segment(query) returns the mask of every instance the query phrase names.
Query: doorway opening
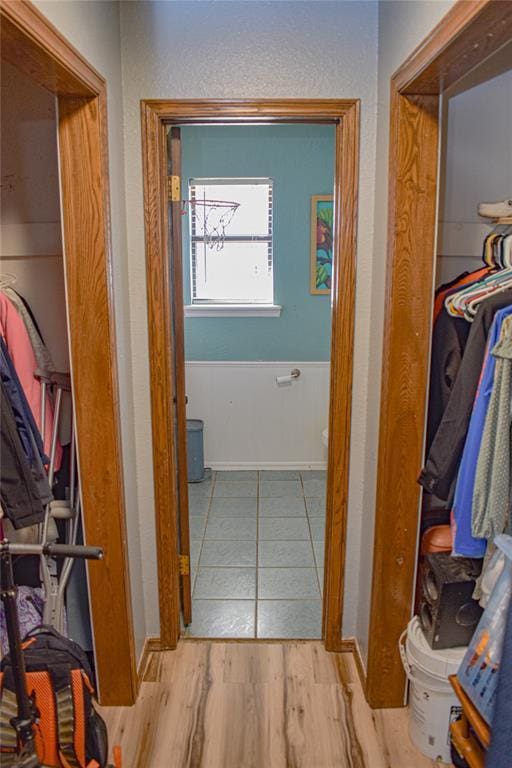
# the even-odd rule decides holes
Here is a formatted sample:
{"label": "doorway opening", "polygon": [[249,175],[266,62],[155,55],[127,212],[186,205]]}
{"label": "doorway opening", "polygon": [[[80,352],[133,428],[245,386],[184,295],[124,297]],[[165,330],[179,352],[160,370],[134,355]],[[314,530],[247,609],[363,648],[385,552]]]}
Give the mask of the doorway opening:
{"label": "doorway opening", "polygon": [[[161,647],[174,647],[181,633],[179,607],[183,607],[183,624],[191,625],[194,636],[219,636],[211,627],[209,633],[201,629],[200,610],[195,625],[191,585],[194,577],[195,599],[205,601],[224,600],[220,591],[212,595],[212,577],[227,568],[238,569],[241,584],[246,578],[250,589],[238,600],[250,602],[244,637],[255,637],[257,630],[256,604],[258,583],[265,600],[272,602],[272,588],[284,590],[282,573],[291,570],[289,592],[316,601],[309,622],[315,629],[297,628],[288,636],[282,628],[293,624],[285,615],[272,637],[322,636],[330,650],[342,650],[342,611],[351,391],[358,141],[358,101],[317,101],[143,102],[143,125],[146,234],[155,481],[160,602]],[[239,232],[226,226],[223,235],[225,254],[201,241],[201,213],[194,215],[195,232],[186,228],[184,237],[196,238],[188,261],[183,252],[183,218],[184,200],[210,199],[237,202],[233,179],[258,189],[274,202],[273,170],[196,170],[184,173],[180,132],[282,130],[306,131],[308,126],[332,132],[334,152],[332,218],[333,241],[332,246],[330,376],[328,419],[319,421],[317,446],[322,452],[322,433],[328,428],[329,460],[325,475],[306,475],[306,471],[323,473],[325,459],[281,462],[255,453],[230,460],[210,458],[216,422],[221,443],[230,428],[234,439],[237,420],[219,419],[219,408],[213,407],[215,388],[234,411],[235,397],[228,397],[229,388],[242,397],[238,407],[248,410],[247,382],[258,390],[259,362],[271,363],[274,368],[264,374],[281,398],[296,391],[306,378],[291,376],[294,368],[300,369],[300,345],[282,361],[261,353],[252,361],[239,340],[237,359],[225,362],[246,363],[245,383],[237,382],[233,365],[214,387],[212,371],[206,376],[194,363],[219,363],[215,360],[186,360],[186,344],[201,343],[200,332],[194,343],[184,323],[183,267],[186,260],[187,316],[192,334],[202,320],[197,313],[227,312],[225,299],[215,311],[204,283],[204,252],[209,267],[221,263],[236,239],[249,238],[251,246],[259,242],[260,255],[245,261],[245,275],[269,267],[275,241],[269,242],[268,231],[255,231],[253,221]],[[210,407],[205,424],[206,453],[215,474],[201,483],[187,485],[186,396],[190,417],[201,418]],[[221,327],[250,319],[253,333],[280,313],[278,293],[270,294],[268,282],[262,300],[237,302],[243,318],[218,317],[210,319]],[[323,602],[320,593],[323,512],[325,483],[325,562]],[[246,535],[241,538],[225,539],[236,518],[245,518]],[[241,563],[242,548],[252,565],[213,565],[228,556]],[[310,294],[308,262],[301,290],[323,303],[324,297]],[[271,317],[246,317],[257,302]],[[272,538],[268,531],[277,528],[281,519],[286,539]],[[307,566],[284,565],[286,556],[297,562],[300,548]],[[274,430],[283,424],[283,411],[278,409],[272,417]],[[219,178],[230,188],[230,195],[218,196]],[[244,281],[244,256],[238,261],[237,274]],[[309,587],[298,587],[299,576],[310,577]],[[284,543],[280,566],[275,566],[280,541]],[[294,518],[298,539],[287,536]],[[262,412],[277,407],[267,398]],[[328,337],[328,308],[322,332]],[[240,280],[233,280],[230,289],[240,291]],[[329,194],[328,187],[314,190],[323,197]],[[310,199],[306,230],[310,240]],[[245,435],[246,444],[255,448],[256,441]],[[288,600],[283,590],[274,602]],[[287,391],[275,381],[284,377]],[[313,541],[320,542],[316,561]],[[170,201],[170,232],[168,228],[168,197]],[[235,347],[235,337],[223,346]],[[233,499],[243,500],[234,511]],[[258,564],[269,573],[257,574]],[[264,475],[289,471],[292,475]],[[240,472],[252,472],[248,480]],[[237,213],[230,218],[234,228]],[[240,515],[241,505],[249,514]]]}
{"label": "doorway opening", "polygon": [[170,129],[170,142],[181,142],[182,239],[185,375],[187,406],[188,478],[192,613],[185,637],[321,639],[327,452],[321,434],[327,432],[328,417],[333,221],[334,125],[305,124],[192,126]]}

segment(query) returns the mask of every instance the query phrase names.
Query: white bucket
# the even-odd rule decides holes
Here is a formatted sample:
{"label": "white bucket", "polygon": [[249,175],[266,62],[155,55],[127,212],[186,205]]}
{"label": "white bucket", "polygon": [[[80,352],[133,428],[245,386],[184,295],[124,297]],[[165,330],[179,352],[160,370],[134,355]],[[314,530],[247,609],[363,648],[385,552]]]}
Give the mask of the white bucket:
{"label": "white bucket", "polygon": [[447,677],[457,672],[465,652],[466,648],[457,648],[442,650],[434,650],[428,645],[418,618],[414,617],[400,638],[399,645],[403,666],[410,684],[408,705],[409,709],[409,733],[412,741],[422,753],[431,759],[451,764],[449,725],[462,710]]}

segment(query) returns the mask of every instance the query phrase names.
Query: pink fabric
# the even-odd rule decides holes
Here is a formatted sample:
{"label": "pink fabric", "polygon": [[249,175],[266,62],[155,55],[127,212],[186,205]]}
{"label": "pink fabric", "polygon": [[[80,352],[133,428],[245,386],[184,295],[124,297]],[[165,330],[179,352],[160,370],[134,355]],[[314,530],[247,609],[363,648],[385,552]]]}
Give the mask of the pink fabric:
{"label": "pink fabric", "polygon": [[[0,333],[3,337],[9,352],[12,361],[37,425],[40,431],[42,426],[41,401],[41,384],[34,374],[38,367],[29,336],[24,323],[14,306],[6,296],[0,291]],[[50,453],[52,432],[54,420],[53,415],[53,407],[51,399],[48,395],[46,400],[45,435],[44,447],[48,457]],[[56,470],[60,467],[62,451],[59,441],[57,442],[56,459]]]}

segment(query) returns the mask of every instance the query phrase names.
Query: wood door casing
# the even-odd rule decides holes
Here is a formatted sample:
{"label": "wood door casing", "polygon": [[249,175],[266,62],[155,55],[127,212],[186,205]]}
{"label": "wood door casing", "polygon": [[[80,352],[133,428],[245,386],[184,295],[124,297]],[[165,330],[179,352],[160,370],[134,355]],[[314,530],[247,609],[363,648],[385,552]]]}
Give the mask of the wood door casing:
{"label": "wood door casing", "polygon": [[[395,246],[388,274],[388,301],[394,308],[387,321],[385,345],[389,350],[384,362],[379,453],[382,462],[379,466],[375,542],[372,597],[370,631],[371,644],[381,648],[379,655],[369,654],[367,693],[372,706],[381,707],[381,678],[391,687],[401,688],[401,706],[403,702],[404,681],[402,664],[397,649],[398,638],[410,619],[416,558],[417,526],[420,492],[417,479],[422,453],[427,381],[424,365],[428,365],[436,217],[438,114],[438,96],[403,97],[397,94],[393,98],[392,129],[400,133],[400,146],[391,176],[399,181],[390,192],[399,219],[389,224],[395,234]],[[420,303],[430,311],[419,314],[410,309]],[[413,238],[410,229],[412,221],[415,227]]]}
{"label": "wood door casing", "polygon": [[343,650],[342,626],[347,515],[353,353],[359,136],[359,103],[358,99],[268,100],[144,100],[141,104],[144,175],[144,191],[152,411],[152,419],[161,632],[164,647],[174,647],[179,637],[177,558],[178,533],[175,517],[168,512],[175,493],[172,469],[176,461],[177,446],[164,416],[169,414],[169,394],[172,390],[171,380],[173,339],[169,338],[170,319],[173,310],[169,295],[168,264],[167,205],[163,191],[166,184],[164,133],[168,126],[199,123],[330,123],[336,125],[335,208],[334,275],[343,274],[343,281],[335,277],[332,301],[331,382],[329,428],[329,463],[326,510],[326,554],[323,633],[328,650]]}
{"label": "wood door casing", "polygon": [[412,613],[419,516],[420,488],[417,483],[423,457],[432,311],[432,297],[438,185],[437,171],[439,134],[438,101],[443,90],[483,61],[512,37],[512,2],[491,0],[459,0],[391,78],[388,223],[388,254],[382,374],[376,512],[366,697],[372,707],[401,707],[404,701],[405,679],[398,651],[398,639]]}
{"label": "wood door casing", "polygon": [[172,307],[169,290],[171,261],[168,233],[167,152],[167,128],[155,113],[142,105],[142,141],[152,149],[143,153],[144,211],[146,232],[146,270],[150,359],[150,385],[152,420],[152,449],[154,482],[160,630],[160,641],[163,650],[176,648],[180,633],[178,537],[176,510],[177,488],[177,460],[173,421],[173,379],[174,375],[172,347]]}
{"label": "wood door casing", "polygon": [[[175,376],[174,376],[177,455],[178,499],[179,543],[180,564],[185,557],[188,568],[180,567],[180,577],[183,620],[186,627],[192,620],[192,609],[190,559],[190,536],[187,473],[186,391],[185,372],[184,323],[183,272],[182,233],[182,200],[170,201],[170,241],[172,258],[171,281],[171,300],[173,304],[172,317],[174,343],[173,347]],[[171,127],[168,136],[168,152],[169,174],[178,178],[181,190],[181,140],[179,127]]]}
{"label": "wood door casing", "polygon": [[[355,285],[355,259],[343,259],[341,255],[333,263],[332,288],[331,300],[332,304],[331,360],[329,403],[329,426],[326,516],[324,589],[322,631],[327,650],[341,651],[348,505],[348,480],[350,445],[350,429],[345,432],[339,429],[340,424],[350,424],[352,399],[352,363],[347,366],[345,356],[347,349],[352,356],[355,317],[354,296],[345,297],[345,292]],[[336,124],[335,185],[335,226],[340,254],[356,253],[359,149],[359,103]],[[340,194],[339,180],[343,180],[343,195]]]}
{"label": "wood door casing", "polygon": [[64,260],[68,303],[73,390],[75,406],[85,534],[87,543],[102,546],[105,552],[103,562],[88,564],[91,609],[97,673],[101,702],[106,705],[129,705],[135,702],[138,684],[136,669],[128,563],[122,461],[115,333],[112,295],[106,85],[105,81],[31,3],[24,0],[0,0],[1,54],[31,79],[57,96],[60,176],[63,217]]}

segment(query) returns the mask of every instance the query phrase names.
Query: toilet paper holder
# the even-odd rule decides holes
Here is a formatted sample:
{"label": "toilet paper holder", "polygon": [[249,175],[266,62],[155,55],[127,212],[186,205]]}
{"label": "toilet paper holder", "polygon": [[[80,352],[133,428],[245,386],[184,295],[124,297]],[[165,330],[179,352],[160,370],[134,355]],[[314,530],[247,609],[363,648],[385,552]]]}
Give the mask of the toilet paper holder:
{"label": "toilet paper holder", "polygon": [[290,374],[286,376],[276,377],[276,384],[279,386],[290,386],[292,382],[300,377],[301,373],[300,369],[295,368],[290,371]]}

